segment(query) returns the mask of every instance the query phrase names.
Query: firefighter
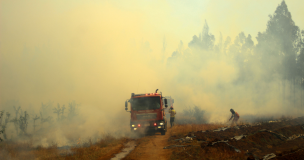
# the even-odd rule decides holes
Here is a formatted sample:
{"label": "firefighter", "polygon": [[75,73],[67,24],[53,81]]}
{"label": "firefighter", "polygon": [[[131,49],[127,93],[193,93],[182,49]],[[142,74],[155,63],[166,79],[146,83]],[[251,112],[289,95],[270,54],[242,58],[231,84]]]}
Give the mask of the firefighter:
{"label": "firefighter", "polygon": [[230,111],[232,114],[232,115],[228,122],[233,118],[231,125],[232,126],[235,124],[233,123],[237,124],[237,122],[240,116],[239,115],[239,114],[232,109],[230,109]]}
{"label": "firefighter", "polygon": [[176,112],[173,108],[173,106],[171,106],[169,111],[170,115],[170,121],[171,127],[174,126],[174,121],[176,113]]}

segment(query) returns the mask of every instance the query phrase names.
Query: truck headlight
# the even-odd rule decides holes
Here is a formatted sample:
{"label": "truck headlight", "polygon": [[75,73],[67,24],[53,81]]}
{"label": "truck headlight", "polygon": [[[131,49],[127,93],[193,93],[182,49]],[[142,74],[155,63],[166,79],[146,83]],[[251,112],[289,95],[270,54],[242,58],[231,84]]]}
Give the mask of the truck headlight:
{"label": "truck headlight", "polygon": [[134,130],[137,130],[137,128],[134,128]]}
{"label": "truck headlight", "polygon": [[158,128],[161,128],[161,126],[158,126]]}
{"label": "truck headlight", "polygon": [[164,125],[163,121],[162,123],[161,121],[160,125]]}
{"label": "truck headlight", "polygon": [[132,123],[132,127],[135,127],[134,123],[133,125]]}

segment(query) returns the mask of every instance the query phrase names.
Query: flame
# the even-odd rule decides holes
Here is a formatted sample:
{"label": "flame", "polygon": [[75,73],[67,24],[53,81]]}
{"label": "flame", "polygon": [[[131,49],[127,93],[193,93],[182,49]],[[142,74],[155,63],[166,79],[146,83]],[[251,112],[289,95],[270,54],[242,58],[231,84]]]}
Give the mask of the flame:
{"label": "flame", "polygon": [[77,144],[80,144],[81,143],[81,139],[80,137],[77,141]]}

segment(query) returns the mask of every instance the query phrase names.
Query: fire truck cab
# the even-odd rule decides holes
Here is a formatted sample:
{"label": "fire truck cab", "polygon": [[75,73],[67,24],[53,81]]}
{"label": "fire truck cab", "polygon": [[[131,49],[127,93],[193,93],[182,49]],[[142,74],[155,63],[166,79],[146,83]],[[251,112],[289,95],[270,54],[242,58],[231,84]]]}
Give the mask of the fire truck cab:
{"label": "fire truck cab", "polygon": [[[167,122],[165,114],[165,109],[168,107],[166,98],[162,96],[162,93],[157,93],[158,88],[155,93],[136,94],[132,93],[131,98],[125,101],[125,109],[126,111],[131,113],[130,127],[132,132],[137,132],[141,131],[148,132],[160,132],[164,136],[167,130]],[[130,104],[130,111],[128,111],[128,101]]]}

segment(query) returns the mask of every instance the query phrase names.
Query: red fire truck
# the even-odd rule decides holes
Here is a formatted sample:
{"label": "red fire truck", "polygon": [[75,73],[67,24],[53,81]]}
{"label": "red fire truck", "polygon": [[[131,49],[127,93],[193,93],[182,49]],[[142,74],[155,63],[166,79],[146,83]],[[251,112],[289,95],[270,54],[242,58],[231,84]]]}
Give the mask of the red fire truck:
{"label": "red fire truck", "polygon": [[[132,93],[131,95],[131,99],[126,100],[125,105],[125,110],[131,113],[130,127],[132,132],[144,131],[145,132],[160,132],[164,136],[167,130],[167,122],[165,114],[165,110],[168,106],[166,98],[162,96],[162,92],[158,93],[157,94],[158,88],[155,93],[136,94]],[[130,111],[128,111],[128,102],[130,102],[131,108],[130,106]]]}

